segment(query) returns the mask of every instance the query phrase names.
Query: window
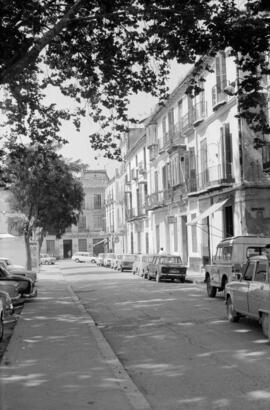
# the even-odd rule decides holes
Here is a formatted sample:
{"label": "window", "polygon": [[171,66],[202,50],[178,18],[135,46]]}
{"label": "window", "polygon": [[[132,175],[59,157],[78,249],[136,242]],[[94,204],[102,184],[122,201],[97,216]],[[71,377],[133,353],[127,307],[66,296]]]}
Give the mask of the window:
{"label": "window", "polygon": [[222,255],[224,260],[230,261],[232,257],[232,246],[224,246],[223,249],[223,255]]}
{"label": "window", "polygon": [[159,225],[156,225],[156,249],[158,253],[160,249],[160,232]]}
{"label": "window", "polygon": [[174,128],[174,110],[172,109],[170,109],[168,113],[168,121],[169,133],[172,135]]}
{"label": "window", "polygon": [[133,232],[131,232],[130,236],[131,250],[132,255],[134,252],[134,245]]}
{"label": "window", "polygon": [[54,255],[55,253],[55,240],[46,240],[46,245],[47,253],[50,255]]}
{"label": "window", "polygon": [[225,89],[227,83],[226,68],[226,56],[225,52],[220,52],[218,56],[216,56],[215,63],[216,72],[216,76],[217,92],[219,93]]}
{"label": "window", "polygon": [[94,194],[94,209],[101,209],[101,194]]}
{"label": "window", "polygon": [[245,272],[244,277],[245,280],[250,281],[252,280],[255,264],[255,262],[250,262],[247,267]]}
{"label": "window", "polygon": [[86,216],[81,215],[79,218],[78,225],[78,232],[81,232],[86,230]]}
{"label": "window", "polygon": [[[191,226],[192,243],[192,252],[196,253],[198,249],[197,248],[197,226],[196,224]],[[193,214],[191,215],[192,219],[196,218],[196,214]]]}
{"label": "window", "polygon": [[207,151],[207,143],[206,139],[205,139],[201,141],[200,146],[200,154],[201,172],[201,186],[204,187],[208,184],[209,180],[208,162]]}
{"label": "window", "polygon": [[102,223],[103,219],[103,217],[99,215],[97,215],[96,217],[95,215],[94,222],[94,229],[102,229],[103,227]]}
{"label": "window", "polygon": [[196,176],[196,164],[195,153],[195,149],[193,148],[191,148],[189,152],[189,169],[190,185],[191,191],[196,191],[197,187]]}
{"label": "window", "polygon": [[87,252],[87,239],[78,239],[78,250],[82,252]]}
{"label": "window", "polygon": [[234,236],[234,231],[233,214],[233,210],[232,206],[229,206],[224,208],[224,212],[225,232],[225,238]]}
{"label": "window", "polygon": [[178,250],[178,237],[177,222],[175,222],[173,226],[174,232],[174,251],[177,252]]}
{"label": "window", "polygon": [[231,178],[232,176],[232,141],[229,124],[227,123],[220,129],[221,135],[222,158],[222,177],[226,179]]}
{"label": "window", "polygon": [[257,264],[254,279],[255,281],[264,282],[266,281],[267,263],[266,261],[259,261]]}
{"label": "window", "polygon": [[145,233],[145,250],[148,255],[149,252],[149,233]]}

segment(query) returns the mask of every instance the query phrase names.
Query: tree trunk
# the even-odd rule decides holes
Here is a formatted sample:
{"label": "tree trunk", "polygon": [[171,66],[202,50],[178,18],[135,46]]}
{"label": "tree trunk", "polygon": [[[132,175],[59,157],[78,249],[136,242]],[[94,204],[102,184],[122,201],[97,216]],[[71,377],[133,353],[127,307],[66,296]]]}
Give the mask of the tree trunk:
{"label": "tree trunk", "polygon": [[26,256],[27,262],[26,267],[27,265],[27,270],[32,270],[32,259],[31,255],[30,240],[30,236],[28,232],[25,232],[24,236],[26,252]]}
{"label": "tree trunk", "polygon": [[40,252],[43,242],[44,238],[45,234],[44,236],[44,231],[42,228],[40,232],[39,231],[38,240],[38,251],[40,256]]}

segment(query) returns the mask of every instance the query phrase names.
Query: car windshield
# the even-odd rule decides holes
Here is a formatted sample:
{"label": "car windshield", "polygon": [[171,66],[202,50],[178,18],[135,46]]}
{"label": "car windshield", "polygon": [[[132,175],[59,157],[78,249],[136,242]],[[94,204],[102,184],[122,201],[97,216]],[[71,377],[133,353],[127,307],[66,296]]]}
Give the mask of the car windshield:
{"label": "car windshield", "polygon": [[181,258],[179,257],[173,256],[167,257],[169,256],[164,256],[159,259],[159,263],[162,264],[178,264],[182,263]]}

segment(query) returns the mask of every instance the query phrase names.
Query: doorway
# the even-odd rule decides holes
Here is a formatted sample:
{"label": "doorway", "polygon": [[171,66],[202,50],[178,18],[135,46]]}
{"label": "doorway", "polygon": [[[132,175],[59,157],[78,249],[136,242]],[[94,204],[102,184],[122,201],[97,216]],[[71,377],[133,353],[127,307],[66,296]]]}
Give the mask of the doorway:
{"label": "doorway", "polygon": [[72,254],[72,240],[63,240],[63,255],[64,259],[69,258],[71,258]]}

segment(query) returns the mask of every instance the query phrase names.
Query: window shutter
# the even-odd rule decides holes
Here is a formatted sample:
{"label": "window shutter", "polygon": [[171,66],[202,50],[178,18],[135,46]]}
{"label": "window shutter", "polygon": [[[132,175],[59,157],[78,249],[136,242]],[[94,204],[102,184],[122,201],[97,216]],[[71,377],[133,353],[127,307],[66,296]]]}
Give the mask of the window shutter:
{"label": "window shutter", "polygon": [[220,129],[221,133],[221,137],[222,155],[222,164],[223,178],[231,178],[232,176],[232,143],[229,123],[227,123]]}
{"label": "window shutter", "polygon": [[221,90],[221,74],[220,61],[220,57],[218,56],[217,55],[215,59],[216,73],[216,78],[217,92],[220,92]]}

